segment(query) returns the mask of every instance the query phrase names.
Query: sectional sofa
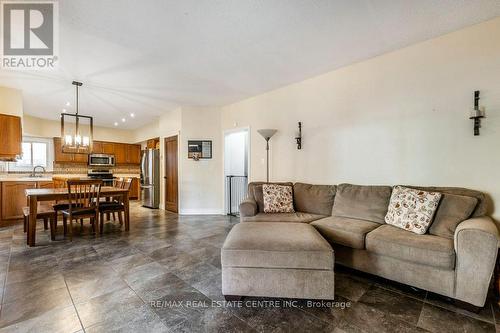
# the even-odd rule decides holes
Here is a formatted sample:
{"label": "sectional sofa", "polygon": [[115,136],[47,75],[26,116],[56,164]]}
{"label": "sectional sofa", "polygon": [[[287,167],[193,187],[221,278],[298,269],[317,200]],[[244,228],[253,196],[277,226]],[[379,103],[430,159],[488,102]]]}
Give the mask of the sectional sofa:
{"label": "sectional sofa", "polygon": [[[270,239],[271,226],[277,223],[285,223],[289,226],[295,223],[307,224],[314,227],[334,250],[335,263],[440,294],[481,307],[484,305],[497,258],[498,246],[498,229],[488,214],[488,202],[484,194],[478,191],[461,188],[441,187],[413,187],[418,189],[441,192],[443,195],[435,215],[435,220],[426,234],[420,235],[386,224],[384,220],[389,204],[392,186],[363,186],[347,184],[333,185],[315,185],[300,183],[280,183],[293,186],[295,213],[263,214],[262,182],[249,183],[248,197],[240,206],[241,223],[262,223],[265,228],[254,227],[249,231],[244,231],[239,238],[247,238],[247,247],[252,246],[250,236],[257,242],[264,243],[259,237],[259,232],[265,238]],[[226,268],[226,277],[222,284],[234,284],[228,262],[223,255],[223,276]],[[280,232],[285,234],[287,229],[299,235],[287,238],[286,244],[297,242],[301,232],[310,234],[310,230],[292,230],[287,227]],[[252,255],[253,266],[258,265],[256,257]],[[228,247],[233,246],[236,239],[232,238]],[[315,240],[319,248],[324,245]],[[240,282],[245,278],[240,275]],[[264,257],[259,260],[270,260]],[[315,285],[321,284],[319,279]]]}

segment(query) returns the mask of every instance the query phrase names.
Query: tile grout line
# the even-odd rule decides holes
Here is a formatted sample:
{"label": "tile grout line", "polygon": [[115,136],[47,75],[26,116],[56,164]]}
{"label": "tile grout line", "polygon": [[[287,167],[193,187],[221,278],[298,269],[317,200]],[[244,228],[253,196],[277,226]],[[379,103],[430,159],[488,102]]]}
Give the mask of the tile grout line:
{"label": "tile grout line", "polygon": [[3,303],[5,295],[6,290],[6,286],[10,264],[12,252],[12,243],[14,235],[14,230],[12,230],[13,234],[12,233],[11,243],[9,249],[9,257],[7,262],[6,273],[4,279],[4,284],[3,284],[0,310],[0,319],[3,309]]}
{"label": "tile grout line", "polygon": [[70,291],[65,277],[62,278],[64,278],[64,282],[71,300],[73,306],[77,315],[79,321],[83,331],[85,333],[85,328],[81,320],[79,313],[77,309]]}
{"label": "tile grout line", "polygon": [[112,268],[118,275],[121,280],[126,284],[129,289],[133,291],[136,296],[143,302],[143,304],[148,306],[148,308],[164,326],[168,329],[170,328],[163,322],[163,321],[155,311],[150,308],[149,304],[145,302],[145,301],[128,283],[125,279],[123,279],[119,272],[113,269],[113,266]]}

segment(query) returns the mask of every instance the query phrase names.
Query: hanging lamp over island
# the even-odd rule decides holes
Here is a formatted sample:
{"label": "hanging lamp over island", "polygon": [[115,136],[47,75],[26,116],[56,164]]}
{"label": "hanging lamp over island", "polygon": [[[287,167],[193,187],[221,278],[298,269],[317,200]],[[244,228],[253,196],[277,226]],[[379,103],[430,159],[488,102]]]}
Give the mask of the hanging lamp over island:
{"label": "hanging lamp over island", "polygon": [[61,115],[61,130],[62,152],[67,153],[88,154],[92,152],[93,142],[93,119],[91,116],[79,115],[79,89],[83,84],[82,82],[74,81],[72,83],[76,88],[76,113],[72,114],[63,112]]}

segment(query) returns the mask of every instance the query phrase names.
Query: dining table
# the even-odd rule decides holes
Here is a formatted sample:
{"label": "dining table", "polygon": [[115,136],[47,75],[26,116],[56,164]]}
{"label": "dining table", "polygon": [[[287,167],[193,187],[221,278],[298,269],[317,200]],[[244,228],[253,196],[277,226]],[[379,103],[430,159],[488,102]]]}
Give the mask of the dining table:
{"label": "dining table", "polygon": [[[25,191],[29,208],[29,214],[27,236],[27,244],[31,247],[35,246],[36,236],[36,220],[38,204],[39,202],[48,201],[69,201],[68,188],[41,188],[39,189],[26,189]],[[125,208],[124,217],[125,231],[129,231],[130,224],[129,203],[129,190],[115,187],[102,186],[100,192],[100,198],[108,198],[121,197]],[[100,230],[97,227],[96,230]]]}

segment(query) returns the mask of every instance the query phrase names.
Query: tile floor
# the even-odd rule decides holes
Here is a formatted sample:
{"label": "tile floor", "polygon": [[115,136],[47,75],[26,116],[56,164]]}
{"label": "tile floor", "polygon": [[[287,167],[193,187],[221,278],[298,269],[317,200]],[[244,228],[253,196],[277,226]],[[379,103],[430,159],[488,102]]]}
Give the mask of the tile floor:
{"label": "tile floor", "polygon": [[340,267],[336,268],[336,285],[337,303],[333,306],[308,307],[306,301],[298,301],[276,307],[267,306],[258,308],[250,306],[257,301],[285,301],[281,300],[245,298],[243,307],[213,306],[212,302],[222,301],[221,288],[220,249],[227,233],[239,220],[221,216],[179,216],[161,211],[148,210],[134,203],[131,212],[132,223],[130,233],[121,231],[117,223],[107,223],[105,235],[97,238],[89,234],[88,226],[71,242],[62,239],[60,230],[57,242],[50,242],[48,232],[38,228],[36,249],[25,247],[25,237],[21,226],[0,229],[0,279],[2,294],[0,313],[0,332],[260,332],[472,332],[500,332],[500,313],[492,295],[483,310],[476,314],[457,307],[443,297]]}

